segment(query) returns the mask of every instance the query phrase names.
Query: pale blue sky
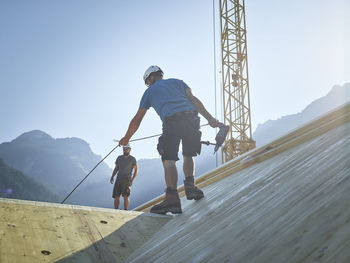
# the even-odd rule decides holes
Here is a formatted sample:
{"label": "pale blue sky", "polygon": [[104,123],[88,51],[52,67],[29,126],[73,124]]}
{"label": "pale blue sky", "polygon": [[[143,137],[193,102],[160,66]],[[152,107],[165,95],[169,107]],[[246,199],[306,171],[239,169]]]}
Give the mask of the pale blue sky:
{"label": "pale blue sky", "polygon": [[[10,141],[22,133],[35,129],[40,129],[55,137],[78,137],[87,141],[95,153],[105,155],[115,145],[111,140],[122,138],[130,120],[137,111],[140,99],[146,87],[143,83],[142,76],[147,67],[154,64],[159,65],[165,71],[165,76],[183,79],[204,103],[210,112],[215,113],[214,91],[213,2],[209,0],[90,1],[86,0],[0,0],[0,142]],[[349,2],[344,0],[271,1],[246,0],[246,9],[248,53],[252,120],[253,130],[264,121],[299,112],[313,100],[325,95],[335,85],[350,82],[350,72],[349,35],[350,21],[344,14],[349,14]],[[151,108],[134,138],[161,133],[161,121]],[[133,144],[133,154],[139,158],[158,157],[155,139]],[[213,140],[215,135],[209,128],[203,128],[203,139]],[[219,62],[216,72],[219,78]],[[113,156],[107,163],[113,164]]]}

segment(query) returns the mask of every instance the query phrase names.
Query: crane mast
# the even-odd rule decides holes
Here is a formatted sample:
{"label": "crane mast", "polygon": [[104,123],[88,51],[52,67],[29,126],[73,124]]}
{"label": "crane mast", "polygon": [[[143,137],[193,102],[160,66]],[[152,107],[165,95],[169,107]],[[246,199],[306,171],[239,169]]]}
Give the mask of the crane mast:
{"label": "crane mast", "polygon": [[247,50],[246,32],[245,11],[244,0],[220,0],[220,26],[222,65],[222,84],[224,123],[230,126],[230,130],[222,148],[222,162],[224,163],[256,147],[252,138],[250,106],[249,84],[248,73]]}

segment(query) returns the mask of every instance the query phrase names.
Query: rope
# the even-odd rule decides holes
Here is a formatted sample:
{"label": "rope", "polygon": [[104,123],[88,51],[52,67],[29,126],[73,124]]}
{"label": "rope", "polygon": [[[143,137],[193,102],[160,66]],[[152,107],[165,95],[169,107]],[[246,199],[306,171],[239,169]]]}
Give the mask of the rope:
{"label": "rope", "polygon": [[[159,134],[155,135],[144,137],[131,140],[128,142],[133,142],[142,140],[149,139],[154,137],[158,137],[162,135],[163,134]],[[210,124],[208,123],[209,124],[204,124],[199,127],[202,127],[207,126]],[[116,139],[112,140],[115,142],[119,142],[119,140],[114,140]]]}
{"label": "rope", "polygon": [[[61,203],[62,204],[66,201],[75,190],[81,185],[83,181],[85,181],[90,174],[108,157],[116,148],[120,146],[121,145],[117,145],[100,161],[96,164],[94,168],[81,180],[74,188],[64,199]],[[131,142],[139,141],[141,140],[145,140],[151,138],[160,136],[162,134],[156,134],[158,135],[154,135],[146,137],[136,139],[132,140],[129,141]],[[208,125],[210,124],[204,124],[199,127],[203,127]],[[114,141],[119,142],[118,140],[114,140]]]}
{"label": "rope", "polygon": [[97,163],[93,169],[81,180],[78,184],[65,198],[61,203],[62,205],[70,196],[80,185],[98,166],[114,151],[118,146],[119,148],[119,145],[118,145],[112,149],[101,161]]}
{"label": "rope", "polygon": [[[160,134],[156,134],[158,135],[147,136],[149,137],[144,137],[136,139],[131,140],[128,142],[133,142],[137,141],[144,140],[155,137],[158,137],[162,135]],[[112,140],[115,142],[119,142],[119,140]]]}

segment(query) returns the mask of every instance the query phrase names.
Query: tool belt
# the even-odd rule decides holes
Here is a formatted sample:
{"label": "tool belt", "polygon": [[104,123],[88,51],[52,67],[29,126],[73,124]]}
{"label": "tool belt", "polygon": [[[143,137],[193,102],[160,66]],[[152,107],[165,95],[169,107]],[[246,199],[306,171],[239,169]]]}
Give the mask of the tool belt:
{"label": "tool belt", "polygon": [[190,116],[197,116],[198,114],[198,112],[194,110],[188,110],[190,111],[186,111],[178,112],[170,116],[165,118],[165,121],[170,121],[180,118]]}

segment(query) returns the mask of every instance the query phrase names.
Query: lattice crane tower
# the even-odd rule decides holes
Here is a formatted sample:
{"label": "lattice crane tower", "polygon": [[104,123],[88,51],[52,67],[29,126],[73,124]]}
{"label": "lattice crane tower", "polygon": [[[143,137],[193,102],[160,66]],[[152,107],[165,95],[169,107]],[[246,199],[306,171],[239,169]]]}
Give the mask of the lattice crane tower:
{"label": "lattice crane tower", "polygon": [[221,43],[222,65],[222,74],[224,123],[230,126],[230,130],[222,148],[222,163],[226,162],[256,147],[252,138],[251,123],[249,85],[248,74],[247,51],[245,11],[244,0],[220,0],[220,15]]}

